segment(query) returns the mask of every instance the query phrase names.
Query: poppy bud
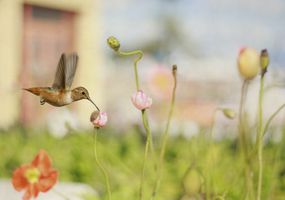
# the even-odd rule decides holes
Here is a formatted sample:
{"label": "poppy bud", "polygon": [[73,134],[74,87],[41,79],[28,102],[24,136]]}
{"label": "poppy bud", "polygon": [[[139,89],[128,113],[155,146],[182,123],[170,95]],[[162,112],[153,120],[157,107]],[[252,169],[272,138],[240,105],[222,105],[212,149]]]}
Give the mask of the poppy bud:
{"label": "poppy bud", "polygon": [[177,69],[177,65],[173,65],[172,68],[172,73],[174,77],[176,77]]}
{"label": "poppy bud", "polygon": [[119,40],[112,36],[108,38],[107,41],[108,45],[115,51],[118,51],[120,47],[120,43]]}
{"label": "poppy bud", "polygon": [[152,103],[152,99],[145,94],[142,90],[141,90],[137,91],[137,92],[133,94],[131,98],[132,102],[137,109],[142,110],[146,109],[151,107]]}
{"label": "poppy bud", "polygon": [[249,48],[242,48],[240,51],[238,58],[238,65],[239,71],[242,77],[247,80],[253,79],[258,73],[260,68],[260,59],[258,54],[255,49]]}
{"label": "poppy bud", "polygon": [[269,64],[269,55],[267,49],[263,49],[261,52],[260,59],[260,65],[262,70],[262,74],[265,74],[267,72],[267,68]]}
{"label": "poppy bud", "polygon": [[227,108],[225,108],[221,111],[223,111],[224,116],[228,118],[229,119],[234,119],[236,115],[236,112],[234,110]]}
{"label": "poppy bud", "polygon": [[91,121],[95,128],[99,128],[105,126],[108,120],[108,117],[106,112],[103,112],[95,111],[91,114],[90,118],[90,122]]}

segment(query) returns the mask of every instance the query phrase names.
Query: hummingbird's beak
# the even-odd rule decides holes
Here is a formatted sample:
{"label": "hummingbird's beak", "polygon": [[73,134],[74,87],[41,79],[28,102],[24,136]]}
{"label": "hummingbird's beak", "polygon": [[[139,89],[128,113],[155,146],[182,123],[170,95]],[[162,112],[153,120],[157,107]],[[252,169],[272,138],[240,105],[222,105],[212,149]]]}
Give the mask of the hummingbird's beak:
{"label": "hummingbird's beak", "polygon": [[91,97],[86,98],[95,106],[98,111],[100,111],[100,110],[97,106],[90,98]]}

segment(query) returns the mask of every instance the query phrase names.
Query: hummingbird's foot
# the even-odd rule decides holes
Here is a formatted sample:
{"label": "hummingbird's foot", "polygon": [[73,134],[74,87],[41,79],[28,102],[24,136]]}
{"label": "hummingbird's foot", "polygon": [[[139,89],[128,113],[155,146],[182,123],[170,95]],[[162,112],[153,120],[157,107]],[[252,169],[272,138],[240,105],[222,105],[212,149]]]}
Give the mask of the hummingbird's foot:
{"label": "hummingbird's foot", "polygon": [[45,100],[42,98],[40,98],[40,104],[43,105],[45,104]]}

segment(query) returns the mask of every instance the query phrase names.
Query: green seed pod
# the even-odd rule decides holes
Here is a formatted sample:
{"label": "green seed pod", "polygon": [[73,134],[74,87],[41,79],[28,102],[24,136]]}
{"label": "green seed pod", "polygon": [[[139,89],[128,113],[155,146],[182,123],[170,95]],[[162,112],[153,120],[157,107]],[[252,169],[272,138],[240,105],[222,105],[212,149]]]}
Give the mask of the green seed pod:
{"label": "green seed pod", "polygon": [[224,116],[228,118],[229,119],[234,119],[236,115],[236,112],[234,110],[227,108],[225,108],[221,111],[223,111]]}

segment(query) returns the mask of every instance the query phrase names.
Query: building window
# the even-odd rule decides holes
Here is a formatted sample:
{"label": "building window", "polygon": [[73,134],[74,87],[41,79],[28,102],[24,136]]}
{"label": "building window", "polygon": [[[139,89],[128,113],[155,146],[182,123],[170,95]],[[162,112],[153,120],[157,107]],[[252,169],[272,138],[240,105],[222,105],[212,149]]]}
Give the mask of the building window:
{"label": "building window", "polygon": [[37,6],[33,6],[32,9],[32,17],[36,19],[47,20],[60,20],[62,15],[62,12],[59,10],[53,9],[42,7]]}

